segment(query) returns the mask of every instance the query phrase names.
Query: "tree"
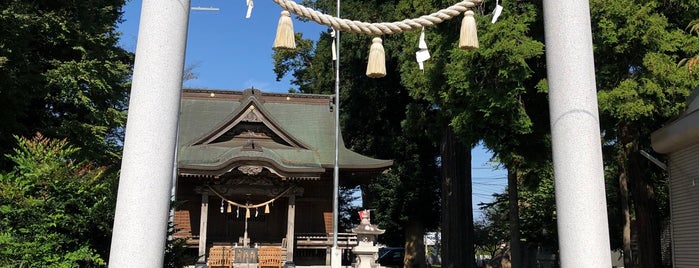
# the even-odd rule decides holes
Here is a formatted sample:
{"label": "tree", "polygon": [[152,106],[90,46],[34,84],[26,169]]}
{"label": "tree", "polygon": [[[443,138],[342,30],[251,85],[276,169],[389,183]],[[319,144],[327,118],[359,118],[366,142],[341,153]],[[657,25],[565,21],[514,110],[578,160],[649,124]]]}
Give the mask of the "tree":
{"label": "tree", "polygon": [[[597,79],[600,114],[605,145],[609,147],[607,158],[613,159],[617,174],[621,209],[624,216],[622,230],[625,267],[635,267],[636,259],[640,267],[658,267],[662,266],[660,254],[660,222],[666,215],[660,206],[664,195],[661,191],[665,182],[661,171],[639,155],[641,150],[650,150],[650,133],[678,115],[684,110],[685,98],[698,82],[699,76],[685,68],[677,68],[676,64],[680,59],[699,53],[699,41],[681,30],[689,22],[689,18],[696,18],[699,1],[618,1],[611,3],[604,1],[592,1],[593,38],[595,42],[595,55],[597,62]],[[631,233],[637,233],[639,250],[637,255],[631,251]]]}
{"label": "tree", "polygon": [[39,134],[31,139],[17,138],[18,147],[8,157],[14,165],[12,171],[0,174],[0,212],[3,216],[0,220],[0,266],[59,267],[82,267],[105,266],[108,254],[115,200],[116,174],[103,167],[98,167],[89,162],[78,161],[75,157],[79,149],[68,144],[66,140],[47,139]]}
{"label": "tree", "polygon": [[[698,66],[699,68],[699,54],[689,58],[683,58],[678,64],[679,66],[683,66],[687,68],[690,73],[694,72],[694,71]],[[691,33],[694,33],[695,35],[699,35],[699,19],[695,20],[694,20],[687,26],[687,30]]]}
{"label": "tree", "polygon": [[[543,36],[540,9],[537,3],[505,2],[505,10],[510,11],[493,25],[483,9],[477,9],[480,48],[472,51],[464,51],[456,48],[457,26],[451,22],[443,23],[426,31],[427,40],[432,58],[426,62],[424,72],[418,69],[410,53],[403,55],[401,68],[403,81],[411,91],[411,95],[436,103],[449,126],[461,141],[472,146],[481,140],[489,147],[512,174],[511,178],[522,177],[529,164],[546,158],[549,146],[546,136],[549,131],[546,97],[545,68],[543,61]],[[518,265],[517,213],[514,206],[511,218],[513,222],[512,239],[514,265]],[[412,8],[418,10],[432,10],[444,1],[414,1]],[[416,51],[417,35],[406,34],[405,51]],[[513,201],[517,199],[516,179],[510,180]]]}
{"label": "tree", "polygon": [[[550,251],[556,252],[558,245],[555,206],[554,179],[551,161],[543,161],[536,167],[522,173],[518,185],[518,196],[517,205],[520,219],[518,223],[521,234],[521,240],[526,242],[523,248],[537,247]],[[485,239],[480,240],[477,244],[483,244],[482,240],[491,244],[484,244],[484,247],[495,246],[491,243],[501,243],[507,239],[507,234],[512,230],[510,217],[512,202],[510,198],[509,187],[502,193],[494,194],[494,202],[481,204],[484,214],[485,229],[490,236],[499,239],[494,241]],[[522,258],[520,265],[524,266],[525,258]]]}
{"label": "tree", "polygon": [[125,112],[132,61],[132,55],[117,46],[119,34],[115,31],[116,23],[120,21],[124,0],[90,2],[82,1],[39,1],[12,0],[0,2],[0,49],[0,122],[0,154],[9,153],[15,142],[12,135],[29,136],[38,131],[49,137],[66,138],[72,143],[82,148],[78,154],[101,163],[112,164],[117,159],[121,143],[122,127],[126,118]]}
{"label": "tree", "polygon": [[[537,175],[550,161],[546,72],[543,51],[541,3],[506,2],[505,12],[497,23],[491,25],[489,16],[478,16],[481,49],[464,52],[455,48],[458,22],[450,21],[425,29],[432,59],[426,62],[424,71],[418,69],[412,54],[416,49],[418,33],[405,33],[395,55],[397,38],[384,36],[389,71],[397,66],[401,74],[400,83],[414,99],[427,103],[431,121],[443,127],[429,130],[453,131],[457,139],[467,146],[482,140],[512,173],[510,184],[529,187],[543,176]],[[639,150],[650,150],[649,134],[684,110],[684,99],[697,82],[697,75],[692,68],[677,68],[676,62],[696,56],[699,52],[698,39],[681,30],[699,15],[699,1],[629,1],[616,2],[592,1],[591,6],[600,108],[604,145],[606,172],[617,175],[621,211],[626,211],[627,227],[635,217],[640,248],[639,260],[643,267],[659,266],[658,221],[666,210],[662,206],[663,174],[638,155]],[[378,12],[369,11],[364,14],[376,14],[383,21],[430,13],[447,5],[446,1],[403,1],[390,1],[392,8],[389,12],[382,5],[366,4]],[[325,66],[305,75],[309,78],[332,67],[328,61],[312,67]],[[306,81],[333,81],[327,73]],[[363,58],[361,50],[350,50],[353,58]],[[341,66],[363,66],[362,62],[348,61]],[[524,211],[511,216],[512,223],[522,217]],[[350,9],[361,10],[363,5],[352,3]],[[516,195],[519,191],[512,190],[512,203],[519,199]],[[349,82],[362,81],[358,72]],[[444,257],[447,267],[453,260]],[[486,15],[481,5],[477,13]],[[397,64],[392,61],[398,56]]]}
{"label": "tree", "polygon": [[465,145],[457,138],[452,130],[444,130],[440,150],[442,162],[442,209],[441,220],[442,242],[442,267],[473,267],[475,263],[475,255],[473,243],[473,215],[471,206],[472,200],[471,177],[471,159],[470,146]]}
{"label": "tree", "polygon": [[185,67],[183,71],[183,75],[182,79],[184,84],[186,81],[195,80],[199,78],[199,74],[195,72],[195,69],[199,67],[200,63],[198,61],[197,63],[193,63],[186,66]]}
{"label": "tree", "polygon": [[[369,79],[365,73],[371,36],[343,32],[341,42],[340,113],[344,142],[352,150],[375,157],[394,160],[394,165],[387,174],[381,175],[371,184],[362,188],[364,205],[377,211],[372,214],[372,220],[388,231],[379,237],[381,242],[390,245],[406,245],[406,267],[421,267],[425,265],[423,235],[426,229],[435,229],[438,223],[436,219],[439,208],[437,201],[439,191],[435,159],[438,154],[436,143],[431,137],[430,120],[423,117],[431,115],[430,103],[413,100],[400,82],[397,65],[400,43],[398,38],[384,37],[384,44],[389,75],[382,79]],[[279,77],[290,71],[294,77],[293,84],[299,86],[298,91],[308,93],[332,93],[335,85],[334,68],[330,49],[332,40],[329,33],[321,33],[317,43],[297,38],[297,51],[275,51],[275,70]],[[342,16],[362,20],[370,20],[380,17],[388,20],[395,17],[395,1],[342,1]],[[335,6],[329,1],[316,1],[308,4],[319,10],[334,10]],[[419,131],[404,131],[408,127]]]}
{"label": "tree", "polygon": [[[499,223],[494,220],[498,219],[485,218],[474,221],[474,246],[476,254],[489,256],[488,260],[493,258],[500,248],[501,244],[508,239],[507,234],[507,230],[501,229],[501,227],[506,226],[506,223]],[[483,215],[488,216],[493,214],[487,212]]]}
{"label": "tree", "polygon": [[[603,126],[607,144],[616,146],[619,159],[615,164],[629,177],[640,177],[629,184],[638,227],[641,247],[640,262],[649,267],[659,266],[658,228],[663,209],[658,207],[658,192],[663,182],[655,169],[638,155],[638,149],[649,149],[649,134],[683,110],[685,96],[695,85],[697,76],[670,64],[681,58],[697,54],[696,39],[678,29],[696,15],[697,1],[624,1],[613,4],[593,1],[593,28]],[[424,77],[419,76],[409,53],[405,58],[403,82],[417,95],[435,102],[448,117],[458,136],[468,139],[470,134],[478,133],[488,147],[492,149],[510,171],[528,172],[532,164],[544,163],[548,156],[539,152],[548,152],[545,67],[543,54],[540,7],[534,3],[513,2],[505,10],[512,10],[493,25],[483,19],[479,20],[481,48],[470,52],[459,51],[443,40],[449,35],[436,27],[439,37],[427,37],[436,39],[434,51],[430,49],[435,60],[427,62]]]}
{"label": "tree", "polygon": [[339,207],[338,212],[339,210],[338,228],[341,230],[345,230],[353,228],[359,223],[359,217],[358,212],[362,209],[357,204],[359,197],[356,193],[359,191],[359,187],[354,187],[340,186],[338,199]]}
{"label": "tree", "polygon": [[[362,70],[351,77],[349,88],[361,88],[361,93],[347,95],[351,103],[355,99],[361,99],[363,104],[367,103],[367,88],[383,85],[384,89],[396,90],[404,85],[416,103],[425,103],[421,107],[429,111],[429,119],[432,123],[428,131],[432,137],[450,137],[454,140],[433,140],[433,143],[449,144],[446,148],[453,145],[465,152],[454,154],[464,156],[452,161],[445,150],[441,156],[443,175],[443,201],[449,200],[455,212],[470,202],[470,176],[465,172],[471,168],[467,159],[471,146],[488,134],[504,129],[512,130],[510,136],[497,133],[486,142],[511,163],[522,156],[508,154],[508,149],[514,150],[515,144],[504,146],[496,142],[513,140],[511,135],[540,134],[548,131],[531,131],[532,121],[524,110],[523,94],[528,91],[534,107],[546,107],[538,104],[545,102],[545,86],[541,86],[543,71],[535,77],[530,74],[543,69],[543,64],[529,66],[529,61],[534,61],[543,54],[543,44],[528,37],[529,25],[537,18],[534,5],[518,4],[514,7],[528,12],[514,19],[514,26],[505,26],[484,39],[495,48],[481,52],[465,52],[454,49],[458,31],[454,30],[459,21],[445,22],[427,31],[428,39],[431,44],[430,51],[433,56],[424,72],[417,70],[412,54],[402,52],[416,50],[417,33],[406,33],[403,37],[383,36],[387,57],[387,68],[389,75],[367,86]],[[356,12],[342,13],[355,20],[380,18],[384,21],[397,20],[433,12],[447,4],[443,1],[394,1],[384,4],[375,4],[371,2],[349,3],[349,10],[362,10],[368,6],[372,10],[360,15]],[[461,254],[468,246],[472,230],[467,225],[441,229],[448,232],[444,237],[460,237],[465,234],[465,239],[442,240],[446,246],[443,253],[460,259],[442,258],[449,265],[463,266],[473,262],[459,258],[474,254]],[[329,88],[332,80],[326,70],[332,68],[326,55],[326,61],[303,64],[309,71],[297,73],[308,77],[298,84]],[[342,66],[364,66],[364,55],[361,49],[350,49],[352,56],[343,62]],[[377,136],[365,131],[357,134],[362,145],[381,144],[373,142]],[[347,124],[367,125],[365,119],[349,120],[344,116],[346,129],[351,129]],[[454,224],[472,221],[471,213],[459,213],[463,218],[455,219]],[[367,42],[369,38],[343,33],[343,40],[349,37],[353,42],[358,39]],[[401,71],[400,81],[394,81],[391,72],[397,68]],[[484,59],[494,62],[484,71],[479,70]],[[296,57],[301,60],[288,61],[290,67],[304,62],[304,57]],[[502,70],[500,65],[503,61],[513,64],[509,70]],[[547,116],[539,116],[541,122],[547,127]],[[324,45],[321,40],[317,48],[329,48],[329,42]],[[365,107],[372,105],[363,105],[357,112],[367,114]],[[504,81],[489,79],[483,77],[502,77]],[[404,121],[403,128],[410,127],[411,121]],[[480,19],[481,26],[487,26],[486,19]],[[448,170],[461,171],[447,176]],[[453,213],[442,213],[451,217],[458,216]],[[530,149],[528,142],[522,149]],[[454,130],[457,135],[447,135]],[[441,209],[448,209],[445,202]],[[451,192],[463,186],[467,188]],[[473,65],[463,64],[459,62],[469,62]],[[487,89],[494,92],[481,93]],[[347,109],[350,114],[355,110]],[[364,127],[359,129],[376,129]]]}

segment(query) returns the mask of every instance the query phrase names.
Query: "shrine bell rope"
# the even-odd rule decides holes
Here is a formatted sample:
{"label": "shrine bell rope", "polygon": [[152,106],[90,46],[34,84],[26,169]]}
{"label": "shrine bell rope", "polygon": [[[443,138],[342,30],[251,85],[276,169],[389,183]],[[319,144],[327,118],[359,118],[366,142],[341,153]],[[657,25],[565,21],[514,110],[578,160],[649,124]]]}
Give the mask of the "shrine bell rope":
{"label": "shrine bell rope", "polygon": [[230,214],[230,206],[233,205],[237,207],[244,208],[246,209],[246,216],[248,219],[250,214],[249,211],[252,208],[257,208],[265,206],[265,213],[269,213],[269,204],[273,202],[287,193],[294,187],[291,186],[277,195],[271,199],[261,203],[257,204],[241,204],[230,200],[226,198],[211,187],[207,186],[214,194],[221,198],[224,202],[228,203],[229,207],[228,211]]}
{"label": "shrine bell rope", "polygon": [[304,18],[309,19],[337,30],[358,33],[378,35],[381,34],[391,34],[420,29],[423,27],[429,27],[451,19],[467,11],[481,2],[478,0],[472,0],[462,1],[444,9],[438,11],[434,13],[416,18],[393,22],[370,23],[339,18],[329,15],[320,12],[298,4],[292,1],[282,0],[272,0],[284,9]]}

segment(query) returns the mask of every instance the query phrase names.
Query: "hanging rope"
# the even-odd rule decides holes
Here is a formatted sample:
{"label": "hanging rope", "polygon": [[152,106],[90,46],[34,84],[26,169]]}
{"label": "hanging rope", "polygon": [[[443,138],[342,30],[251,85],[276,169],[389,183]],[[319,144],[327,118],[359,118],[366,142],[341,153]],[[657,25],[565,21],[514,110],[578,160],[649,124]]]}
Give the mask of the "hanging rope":
{"label": "hanging rope", "polygon": [[243,204],[237,203],[226,198],[211,187],[207,185],[207,186],[213,193],[219,197],[224,201],[235,206],[248,209],[261,207],[269,204],[273,202],[277,199],[283,196],[293,188],[293,186],[291,186],[277,195],[271,199],[262,203],[256,204]]}
{"label": "hanging rope", "polygon": [[[295,37],[290,12],[302,17],[330,27],[335,31],[342,31],[373,35],[392,34],[419,29],[423,29],[453,18],[463,13],[463,16],[459,38],[459,49],[471,50],[479,48],[474,12],[469,10],[483,0],[465,0],[434,13],[416,18],[393,22],[373,23],[343,19],[322,13],[288,0],[272,0],[284,9],[281,14],[273,47],[275,49],[295,49]],[[386,76],[385,63],[385,55],[381,38],[375,36],[372,40],[366,74],[372,78],[380,78]],[[426,58],[422,61],[418,60],[421,67]],[[425,53],[420,54],[424,59]]]}
{"label": "hanging rope", "polygon": [[401,21],[394,22],[372,23],[343,19],[328,15],[287,0],[272,0],[284,9],[297,15],[316,22],[330,27],[337,30],[358,33],[377,35],[384,34],[392,34],[419,29],[435,25],[458,16],[481,2],[481,0],[470,0],[462,1],[449,7],[428,15],[424,15],[418,18],[408,19]]}

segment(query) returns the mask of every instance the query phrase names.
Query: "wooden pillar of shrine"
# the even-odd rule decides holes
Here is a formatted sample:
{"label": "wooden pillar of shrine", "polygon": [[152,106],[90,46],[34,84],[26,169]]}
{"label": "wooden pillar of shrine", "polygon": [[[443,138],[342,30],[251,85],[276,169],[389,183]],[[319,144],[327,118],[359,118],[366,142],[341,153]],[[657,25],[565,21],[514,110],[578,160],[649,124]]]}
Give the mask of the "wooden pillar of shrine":
{"label": "wooden pillar of shrine", "polygon": [[200,223],[199,240],[198,251],[199,259],[199,263],[206,263],[206,249],[208,214],[208,204],[209,200],[207,192],[203,192],[202,195],[201,208]]}
{"label": "wooden pillar of shrine", "polygon": [[287,253],[286,251],[287,257],[287,262],[293,262],[294,248],[295,230],[294,232],[295,224],[295,195],[291,194],[288,198],[287,223],[286,243]]}

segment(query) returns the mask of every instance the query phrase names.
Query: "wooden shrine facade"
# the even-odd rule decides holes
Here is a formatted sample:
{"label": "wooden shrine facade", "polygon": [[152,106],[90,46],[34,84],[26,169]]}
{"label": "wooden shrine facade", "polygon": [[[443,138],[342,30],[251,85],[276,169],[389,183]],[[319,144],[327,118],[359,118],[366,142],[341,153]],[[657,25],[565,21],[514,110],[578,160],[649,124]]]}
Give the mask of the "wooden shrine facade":
{"label": "wooden shrine facade", "polygon": [[[263,93],[254,88],[243,91],[185,90],[183,94],[178,141],[178,181],[176,185],[176,201],[175,226],[180,230],[175,236],[186,237],[192,248],[198,249],[199,256],[208,256],[210,248],[220,246],[246,248],[258,246],[279,246],[285,250],[286,259],[303,265],[304,255],[298,249],[321,249],[327,247],[327,241],[321,240],[328,235],[327,213],[332,211],[335,127],[332,96],[326,95]],[[347,150],[340,138],[339,161],[341,185],[353,186],[366,182],[392,165],[392,161],[372,158]],[[344,241],[346,247],[354,241]]]}

